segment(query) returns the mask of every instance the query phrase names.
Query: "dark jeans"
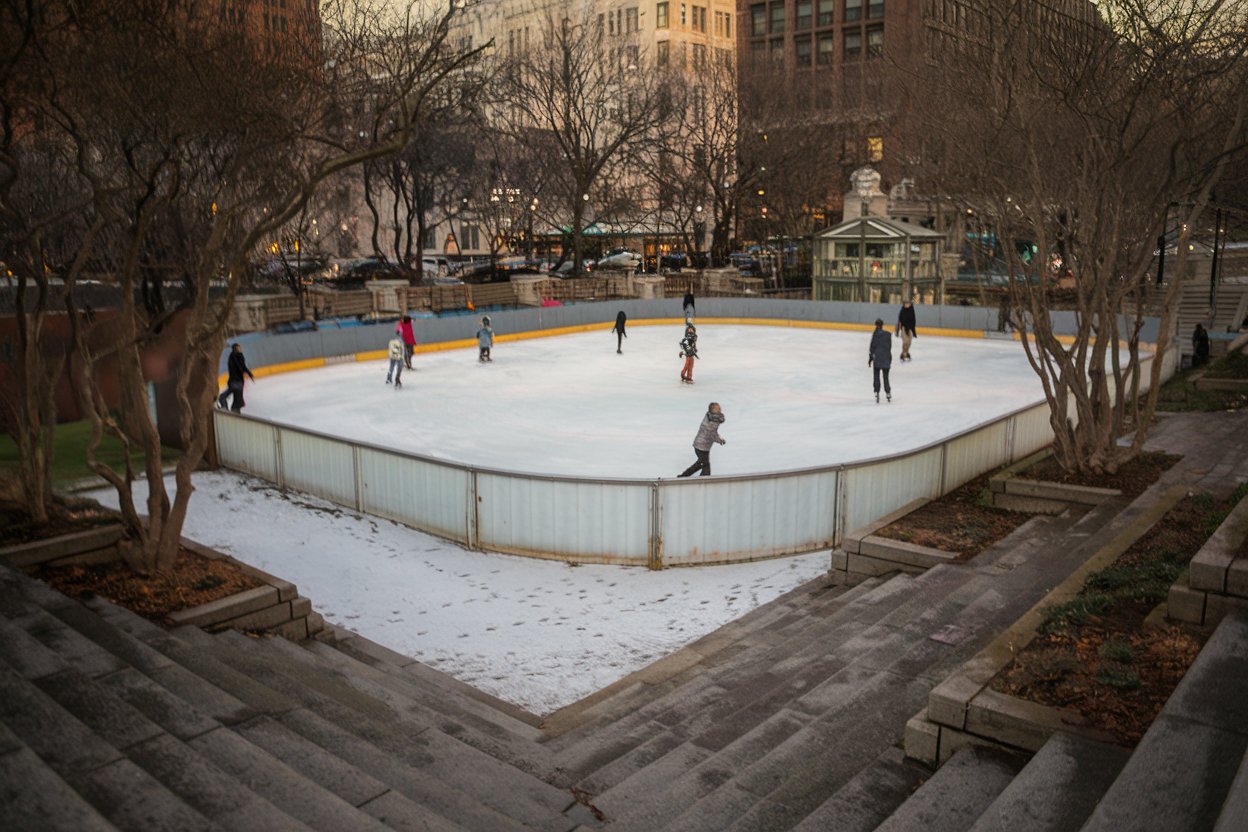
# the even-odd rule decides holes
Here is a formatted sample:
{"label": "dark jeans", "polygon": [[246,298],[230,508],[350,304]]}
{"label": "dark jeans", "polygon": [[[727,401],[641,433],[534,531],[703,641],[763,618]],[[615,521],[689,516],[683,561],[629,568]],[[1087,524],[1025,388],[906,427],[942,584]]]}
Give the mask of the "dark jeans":
{"label": "dark jeans", "polygon": [[412,369],[412,360],[414,348],[414,344],[410,344],[404,343],[404,356],[403,363],[408,369]]}
{"label": "dark jeans", "polygon": [[878,366],[873,366],[873,376],[874,392],[878,394],[881,388],[881,374],[883,377],[883,386],[886,393],[891,395],[891,387],[889,381],[889,374],[890,368],[881,368]]}
{"label": "dark jeans", "polygon": [[226,391],[220,395],[218,399],[219,405],[223,408],[227,407],[227,399],[233,394],[233,402],[230,408],[233,412],[240,412],[245,404],[243,395],[244,385],[243,381],[230,381]]}
{"label": "dark jeans", "polygon": [[697,458],[694,464],[681,473],[678,477],[688,477],[699,471],[701,476],[707,476],[711,475],[710,454],[710,450],[700,450],[695,448],[695,454]]}
{"label": "dark jeans", "polygon": [[617,331],[617,352],[622,351],[622,342],[624,335],[624,333],[620,331]]}

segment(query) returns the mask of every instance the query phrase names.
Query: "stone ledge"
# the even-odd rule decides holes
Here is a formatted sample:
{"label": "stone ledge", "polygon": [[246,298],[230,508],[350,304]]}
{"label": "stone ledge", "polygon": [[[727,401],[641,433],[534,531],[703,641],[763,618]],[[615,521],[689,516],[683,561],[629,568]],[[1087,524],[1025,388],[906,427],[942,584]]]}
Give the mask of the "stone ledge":
{"label": "stone ledge", "polygon": [[995,507],[1017,512],[1032,514],[1058,515],[1070,508],[1070,504],[1062,501],[1029,497],[1024,497],[1012,494],[993,492],[992,497],[992,505]]}
{"label": "stone ledge", "polygon": [[1197,390],[1204,391],[1217,391],[1248,392],[1248,380],[1244,379],[1220,378],[1211,378],[1204,376],[1195,380],[1194,385]]}
{"label": "stone ledge", "polygon": [[1082,505],[1094,506],[1111,497],[1121,496],[1121,490],[1067,484],[1050,481],[1024,479],[1016,477],[1004,478],[1000,493],[1024,497],[1052,500]]}
{"label": "stone ledge", "polygon": [[168,617],[175,625],[190,625],[206,627],[222,623],[246,614],[278,604],[278,592],[275,587],[262,586],[251,589],[211,602],[171,613]]}
{"label": "stone ledge", "polygon": [[46,565],[56,565],[62,561],[72,562],[106,562],[116,558],[116,543],[124,537],[125,531],[121,524],[112,524],[106,526],[47,539],[0,549],[0,560],[15,568],[24,569]]}
{"label": "stone ledge", "polygon": [[873,535],[878,531],[917,509],[930,502],[929,498],[918,498],[864,526],[846,534],[841,547],[848,553],[861,553],[860,545],[863,539]]}
{"label": "stone ledge", "polygon": [[[982,741],[999,742],[1016,747],[1030,747],[1040,734],[1058,729],[1079,732],[1065,713],[989,690],[990,681],[1036,636],[1044,608],[1074,598],[1083,587],[1089,575],[1107,566],[1142,536],[1187,494],[1187,486],[1172,487],[1158,496],[1155,502],[1134,519],[1006,630],[930,692],[927,709],[929,721]],[[940,757],[946,759],[942,730]]]}
{"label": "stone ledge", "polygon": [[[1236,554],[1248,536],[1248,499],[1243,499],[1234,507],[1212,536],[1204,544],[1190,562],[1189,585],[1192,589],[1248,596],[1246,592],[1236,592],[1229,586],[1231,569],[1236,565]],[[1248,575],[1248,563],[1241,562],[1236,572],[1244,571]],[[1237,575],[1235,582],[1237,590],[1241,581]]]}
{"label": "stone ledge", "polygon": [[958,554],[871,534],[861,540],[859,554],[906,565],[927,568],[957,560]]}

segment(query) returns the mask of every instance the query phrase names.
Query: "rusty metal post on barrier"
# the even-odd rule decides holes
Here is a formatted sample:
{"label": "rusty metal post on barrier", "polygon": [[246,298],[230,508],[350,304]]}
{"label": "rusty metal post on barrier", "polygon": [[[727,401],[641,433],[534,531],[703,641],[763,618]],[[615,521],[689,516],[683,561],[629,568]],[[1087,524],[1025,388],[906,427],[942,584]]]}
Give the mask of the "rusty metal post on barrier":
{"label": "rusty metal post on barrier", "polygon": [[355,510],[362,513],[364,512],[363,484],[360,449],[359,445],[351,444],[354,482],[354,494]]}
{"label": "rusty metal post on barrier", "polygon": [[468,508],[466,518],[466,544],[469,549],[480,550],[479,529],[480,498],[478,494],[477,472],[469,468],[468,475]]}
{"label": "rusty metal post on barrier", "polygon": [[841,465],[836,471],[836,478],[837,482],[835,492],[833,540],[832,544],[834,548],[841,545],[847,519],[847,469]]}
{"label": "rusty metal post on barrier", "polygon": [[941,446],[940,464],[939,491],[936,497],[938,498],[947,494],[946,487],[947,459],[949,443],[946,440]]}
{"label": "rusty metal post on barrier", "polygon": [[650,520],[649,548],[647,562],[648,569],[659,570],[663,569],[662,558],[662,509],[660,491],[657,483],[651,483]]}
{"label": "rusty metal post on barrier", "polygon": [[273,425],[276,483],[279,488],[284,490],[286,487],[286,481],[284,471],[284,457],[281,438],[281,429],[278,425]]}

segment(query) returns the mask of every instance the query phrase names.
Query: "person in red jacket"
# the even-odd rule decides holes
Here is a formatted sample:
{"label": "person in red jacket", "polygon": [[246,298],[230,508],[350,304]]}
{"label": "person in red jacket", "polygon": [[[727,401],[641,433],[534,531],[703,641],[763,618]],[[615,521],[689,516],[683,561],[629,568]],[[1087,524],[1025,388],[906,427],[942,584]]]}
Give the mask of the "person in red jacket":
{"label": "person in red jacket", "polygon": [[412,358],[416,341],[413,328],[412,319],[409,315],[404,315],[399,323],[396,327],[396,331],[399,335],[403,343],[403,360],[404,364],[407,369],[413,369],[412,364]]}

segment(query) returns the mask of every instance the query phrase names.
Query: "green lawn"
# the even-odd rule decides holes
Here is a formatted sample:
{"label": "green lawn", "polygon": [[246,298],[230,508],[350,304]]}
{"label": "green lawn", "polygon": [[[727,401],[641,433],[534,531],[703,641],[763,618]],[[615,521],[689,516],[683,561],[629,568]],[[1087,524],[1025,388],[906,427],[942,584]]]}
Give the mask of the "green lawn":
{"label": "green lawn", "polygon": [[[58,425],[55,432],[51,473],[54,485],[60,485],[93,475],[86,464],[86,451],[90,434],[89,425],[86,421]],[[8,434],[0,434],[0,474],[17,476],[19,468],[16,441]],[[109,436],[105,436],[97,452],[97,460],[115,467],[124,465],[124,457],[120,442]],[[176,461],[179,455],[178,450],[166,447],[163,451],[163,460],[165,464]],[[133,462],[136,466],[141,464],[141,457],[136,455]]]}

